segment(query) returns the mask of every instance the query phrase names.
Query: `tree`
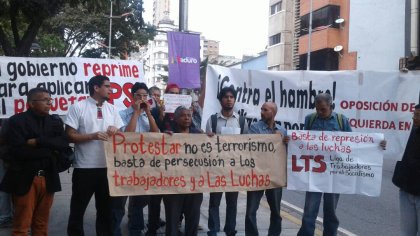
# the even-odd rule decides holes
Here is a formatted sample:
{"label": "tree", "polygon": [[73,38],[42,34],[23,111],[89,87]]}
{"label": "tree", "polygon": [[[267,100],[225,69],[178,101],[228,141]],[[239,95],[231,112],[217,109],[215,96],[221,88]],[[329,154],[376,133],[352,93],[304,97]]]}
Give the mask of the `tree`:
{"label": "tree", "polygon": [[[32,43],[36,41],[42,48],[38,54],[42,56],[78,56],[99,57],[108,50],[104,47],[98,47],[98,45],[107,45],[109,34],[109,20],[105,17],[109,14],[110,0],[0,0],[0,5],[5,7],[0,8],[0,46],[4,54],[8,56],[26,56],[30,55]],[[129,52],[138,50],[136,46],[145,43],[153,37],[154,28],[144,26],[142,15],[142,0],[131,0],[123,1],[117,0],[112,2],[114,8],[113,15],[119,15],[126,12],[132,12],[129,16],[123,19],[114,20],[113,28],[112,43],[116,48],[113,52],[114,55],[125,55]]]}
{"label": "tree", "polygon": [[5,55],[10,56],[27,56],[30,54],[31,46],[36,36],[44,21],[56,14],[62,4],[63,4],[64,0],[0,0],[0,20],[0,45]]}

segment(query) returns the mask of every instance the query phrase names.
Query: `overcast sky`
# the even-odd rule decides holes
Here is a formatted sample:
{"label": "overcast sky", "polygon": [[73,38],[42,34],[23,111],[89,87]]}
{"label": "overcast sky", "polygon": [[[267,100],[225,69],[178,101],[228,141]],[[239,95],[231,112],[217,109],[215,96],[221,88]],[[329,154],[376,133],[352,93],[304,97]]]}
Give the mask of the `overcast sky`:
{"label": "overcast sky", "polygon": [[[268,0],[189,0],[189,20],[188,24],[189,30],[200,32],[208,39],[220,41],[220,55],[231,55],[241,58],[243,54],[255,54],[259,52],[264,51],[267,44],[268,20]],[[144,0],[144,6],[145,10],[144,17],[146,22],[152,22],[153,0]],[[178,0],[171,0],[170,18],[178,22]]]}

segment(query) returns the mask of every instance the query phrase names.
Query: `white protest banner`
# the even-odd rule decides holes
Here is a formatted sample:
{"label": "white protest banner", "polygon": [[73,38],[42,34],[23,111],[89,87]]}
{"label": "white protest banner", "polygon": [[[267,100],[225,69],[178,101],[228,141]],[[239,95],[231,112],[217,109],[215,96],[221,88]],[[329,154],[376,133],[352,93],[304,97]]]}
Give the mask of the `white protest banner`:
{"label": "white protest banner", "polygon": [[209,65],[207,69],[206,90],[205,103],[203,113],[202,124],[204,126],[211,114],[221,111],[220,105],[216,97],[221,88],[231,85],[238,92],[235,107],[235,111],[247,117],[249,122],[257,121],[260,117],[260,108],[265,101],[274,101],[278,107],[276,119],[285,129],[302,130],[305,116],[314,112],[314,97],[321,92],[327,92],[331,94],[334,100],[335,112],[344,114],[348,118],[353,131],[360,132],[384,133],[388,144],[385,154],[387,158],[399,159],[403,153],[412,123],[412,114],[414,107],[419,101],[420,79],[420,72],[412,71],[403,74],[397,71],[387,72],[357,71],[260,71],[233,69],[213,65]]}
{"label": "white protest banner", "polygon": [[167,94],[164,94],[163,98],[164,100],[165,109],[165,113],[174,113],[175,109],[180,106],[185,106],[186,108],[190,108],[192,103],[192,97],[189,95],[168,94]]}
{"label": "white protest banner", "polygon": [[208,137],[204,134],[175,134],[171,135],[156,133],[118,133],[109,141],[105,143],[105,149],[107,165],[109,187],[111,196],[143,195],[152,194],[166,194],[257,190],[279,187],[286,185],[286,153],[285,146],[281,141],[281,134],[267,135],[232,135]]}
{"label": "white protest banner", "polygon": [[132,97],[130,91],[132,85],[136,82],[145,82],[143,74],[143,67],[141,63],[137,61],[114,60],[79,58],[74,57],[68,58],[34,58],[12,57],[0,57],[0,118],[6,118],[26,110],[26,95],[29,90],[36,87],[42,87],[48,89],[51,93],[52,100],[51,113],[62,115],[66,114],[70,105],[78,101],[85,99],[89,96],[88,86],[88,82],[90,78],[96,75],[104,75],[110,78],[112,93],[109,101],[121,109],[128,107],[130,105]]}
{"label": "white protest banner", "polygon": [[373,133],[340,132],[318,131],[301,131],[289,130],[288,133],[290,140],[288,144],[287,185],[288,189],[293,190],[334,193],[359,194],[371,196],[379,196],[381,190],[383,151],[379,144],[383,138],[383,134]]}

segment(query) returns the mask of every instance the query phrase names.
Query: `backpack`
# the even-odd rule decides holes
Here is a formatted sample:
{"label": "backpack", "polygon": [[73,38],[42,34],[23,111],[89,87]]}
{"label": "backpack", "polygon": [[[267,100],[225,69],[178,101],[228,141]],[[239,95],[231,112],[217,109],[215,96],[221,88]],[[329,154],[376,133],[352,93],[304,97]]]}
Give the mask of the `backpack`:
{"label": "backpack", "polygon": [[[215,133],[216,133],[217,119],[217,113],[216,113],[212,115],[211,116],[212,128],[212,132]],[[245,122],[245,118],[244,116],[240,116],[239,119],[240,129],[241,129],[240,133],[243,134]]]}
{"label": "backpack", "polygon": [[[343,119],[343,115],[339,113],[336,113],[336,119],[337,119],[340,130],[343,131],[344,127],[343,122],[344,124]],[[308,129],[310,130],[311,129],[314,122],[317,117],[317,113],[315,112],[313,113],[312,113],[309,121],[309,125]]]}
{"label": "backpack", "polygon": [[57,157],[56,166],[57,170],[59,173],[63,172],[67,170],[72,166],[74,158],[74,152],[73,148],[69,146],[65,149],[59,152]]}

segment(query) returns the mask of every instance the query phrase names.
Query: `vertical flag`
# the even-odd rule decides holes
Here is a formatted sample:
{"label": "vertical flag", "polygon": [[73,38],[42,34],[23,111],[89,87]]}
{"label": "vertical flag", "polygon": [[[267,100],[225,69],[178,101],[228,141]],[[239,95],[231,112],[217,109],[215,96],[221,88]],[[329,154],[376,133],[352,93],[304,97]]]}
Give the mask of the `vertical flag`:
{"label": "vertical flag", "polygon": [[200,76],[199,72],[200,60],[200,38],[198,34],[193,34],[177,32],[168,32],[167,35],[168,39],[169,61],[169,78],[168,83],[173,83],[177,84],[180,88],[200,88]]}

